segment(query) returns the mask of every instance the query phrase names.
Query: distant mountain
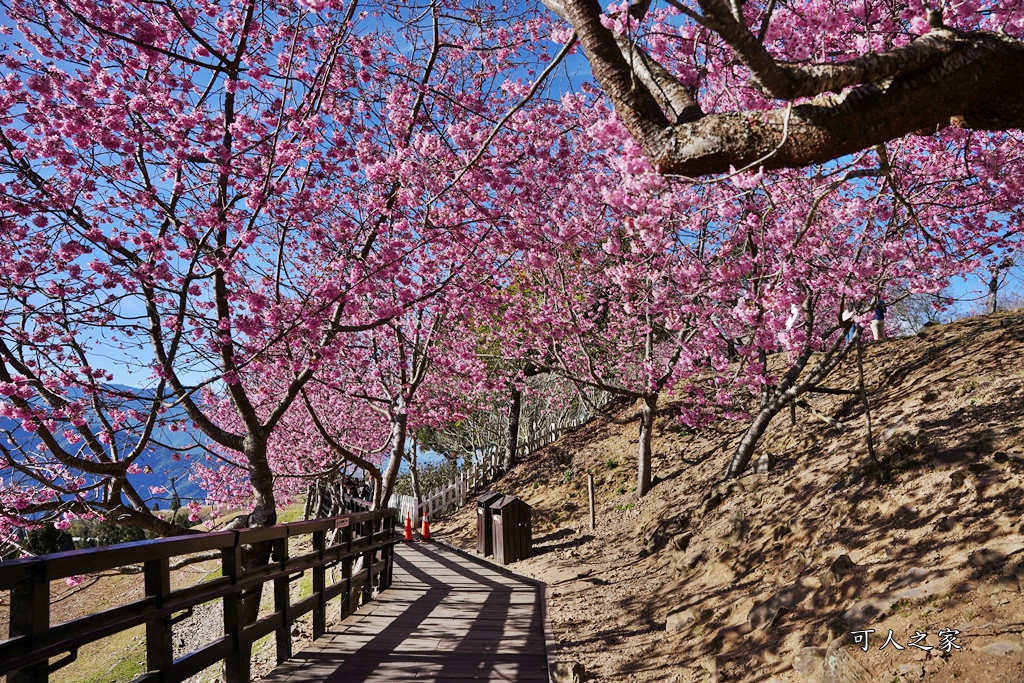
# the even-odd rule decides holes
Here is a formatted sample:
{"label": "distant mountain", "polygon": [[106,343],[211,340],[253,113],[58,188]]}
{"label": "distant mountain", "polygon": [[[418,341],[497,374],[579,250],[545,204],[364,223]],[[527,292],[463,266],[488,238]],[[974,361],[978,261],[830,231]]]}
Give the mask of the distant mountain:
{"label": "distant mountain", "polygon": [[[192,465],[203,451],[195,446],[196,435],[180,429],[173,431],[167,426],[154,428],[153,440],[169,447],[150,445],[136,462],[146,473],[132,474],[127,477],[144,498],[164,509],[169,508],[171,502],[172,478],[179,497],[183,504],[193,500],[205,501],[206,495],[198,483],[190,480]],[[18,422],[5,418],[0,418],[0,433],[9,434],[9,440],[20,448],[36,451],[40,446],[40,439],[36,434],[24,431]],[[175,424],[179,426],[189,423],[182,409],[176,407],[169,409],[163,418],[166,425]],[[144,411],[145,392],[135,388],[119,385],[110,385],[114,389],[141,396],[136,407]],[[118,434],[118,451],[123,452],[134,443],[128,435]],[[153,488],[167,488],[167,493],[150,493]],[[125,401],[123,408],[132,408],[133,401]]]}

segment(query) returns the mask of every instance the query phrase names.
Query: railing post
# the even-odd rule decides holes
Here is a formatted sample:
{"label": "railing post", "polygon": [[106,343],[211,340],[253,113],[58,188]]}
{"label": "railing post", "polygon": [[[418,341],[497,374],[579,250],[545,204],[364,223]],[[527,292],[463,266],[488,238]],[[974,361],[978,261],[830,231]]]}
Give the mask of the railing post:
{"label": "railing post", "polygon": [[[313,639],[315,640],[323,636],[326,631],[326,603],[324,595],[326,584],[326,567],[322,563],[312,569],[313,594],[317,597],[312,613],[313,631]],[[312,533],[312,547],[318,554],[320,563],[324,562],[324,553],[326,538],[326,531],[317,531]]]}
{"label": "railing post", "polygon": [[[162,683],[169,680],[169,674],[173,661],[173,652],[171,615],[146,621],[146,651],[148,672],[157,672],[158,680]],[[169,558],[162,558],[144,562],[144,584],[146,597],[154,600],[157,609],[161,609],[171,591],[170,581]]]}
{"label": "railing post", "polygon": [[[33,574],[10,592],[10,616],[9,631],[10,639],[26,635],[30,640],[25,650],[27,654],[41,645],[40,639],[49,630],[49,600],[50,586],[45,577],[44,564],[40,561]],[[48,683],[48,662],[44,661],[9,673],[7,677],[8,683]]]}
{"label": "railing post", "polygon": [[[281,616],[281,624],[275,633],[277,663],[281,664],[292,657],[291,634],[292,620],[291,616],[290,591],[289,577],[285,575],[274,579],[274,595],[275,609]],[[288,556],[288,538],[273,540],[273,563],[279,563],[282,570],[286,567]]]}
{"label": "railing post", "polygon": [[[231,639],[233,647],[225,659],[225,675],[226,683],[251,683],[251,670],[249,646],[245,641],[242,591],[235,590],[224,597],[223,611],[225,635]],[[242,576],[241,559],[242,548],[236,531],[234,543],[231,547],[222,550],[222,575],[229,577],[233,586],[237,585]]]}
{"label": "railing post", "polygon": [[[340,619],[344,619],[353,612],[352,601],[352,588],[351,584],[353,561],[351,555],[347,555],[341,560],[342,572],[342,581],[344,584],[344,589],[341,594]],[[341,537],[340,544],[345,545],[347,554],[351,552],[353,531],[351,524],[341,529]]]}
{"label": "railing post", "polygon": [[[372,600],[372,589],[373,569],[374,551],[368,550],[363,553],[363,565],[367,572],[366,579],[361,588],[361,598],[360,603],[364,605]],[[367,538],[372,546],[374,535],[375,520],[365,520],[359,523],[361,528],[360,536]]]}
{"label": "railing post", "polygon": [[[394,550],[394,543],[385,547],[383,553],[385,563],[385,567],[381,574],[380,585],[380,590],[385,590],[391,587],[393,578]],[[387,538],[392,539],[396,534],[396,516],[390,515],[385,518],[384,528],[387,534]]]}

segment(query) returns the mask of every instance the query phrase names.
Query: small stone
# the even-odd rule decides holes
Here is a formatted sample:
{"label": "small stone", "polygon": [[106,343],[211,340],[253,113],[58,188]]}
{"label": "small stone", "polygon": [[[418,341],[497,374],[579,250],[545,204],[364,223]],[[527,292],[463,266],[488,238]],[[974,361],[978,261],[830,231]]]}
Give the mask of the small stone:
{"label": "small stone", "polygon": [[677,536],[672,540],[672,544],[675,549],[679,551],[685,551],[688,547],[693,537],[693,533],[691,530]]}
{"label": "small stone", "polygon": [[1023,649],[1021,645],[1012,641],[999,641],[982,647],[980,651],[993,656],[1005,656],[1013,652],[1019,652]]}
{"label": "small stone", "polygon": [[584,675],[584,668],[580,663],[573,661],[554,661],[549,666],[549,675],[550,683],[581,683]]}
{"label": "small stone", "polygon": [[[874,679],[869,671],[863,667],[846,648],[830,646],[825,656],[822,675],[820,683],[872,683]],[[833,645],[835,645],[840,641],[836,641]]]}
{"label": "small stone", "polygon": [[1013,575],[1006,575],[998,577],[996,584],[1004,591],[1015,592],[1021,590],[1017,576]]}
{"label": "small stone", "polygon": [[697,566],[706,556],[703,550],[695,549],[691,549],[678,560],[675,567],[680,570],[691,570]]}
{"label": "small stone", "polygon": [[665,629],[668,632],[678,632],[692,625],[697,619],[697,614],[693,609],[685,608],[671,613],[667,617]]}
{"label": "small stone", "polygon": [[835,581],[839,581],[844,577],[855,573],[857,569],[857,565],[852,560],[848,554],[841,554],[831,564],[829,568],[829,573]]}
{"label": "small stone", "polygon": [[1024,543],[1008,542],[1010,543],[1002,543],[982,548],[971,553],[968,559],[971,564],[979,568],[984,569],[990,568],[1003,562],[1011,556],[1024,552]]}
{"label": "small stone", "polygon": [[774,628],[785,614],[813,596],[821,586],[819,581],[812,579],[801,579],[765,601],[755,604],[748,615],[747,620],[752,628],[757,629],[764,627],[770,630]]}
{"label": "small stone", "polygon": [[753,474],[748,474],[738,479],[737,482],[746,492],[751,493],[761,488],[767,484],[768,480],[768,476],[763,473],[755,473]]}
{"label": "small stone", "polygon": [[863,600],[855,604],[844,613],[842,619],[849,628],[856,629],[866,627],[885,617],[889,612],[894,601],[891,595],[882,595]]}
{"label": "small stone", "polygon": [[808,647],[800,650],[796,655],[793,662],[793,668],[799,673],[806,678],[815,681],[819,679],[823,670],[827,649],[819,647]]}
{"label": "small stone", "polygon": [[766,473],[775,468],[776,460],[776,456],[770,452],[766,452],[754,462],[754,473]]}
{"label": "small stone", "polygon": [[949,477],[950,481],[950,486],[952,490],[957,490],[963,487],[966,479],[964,472],[960,470],[956,470],[951,473]]}
{"label": "small stone", "polygon": [[713,656],[706,656],[699,660],[698,664],[709,676],[709,680],[716,681],[719,679],[719,674],[717,658]]}
{"label": "small stone", "polygon": [[917,662],[901,664],[896,671],[902,677],[913,679],[922,679],[924,676],[924,667],[922,663]]}

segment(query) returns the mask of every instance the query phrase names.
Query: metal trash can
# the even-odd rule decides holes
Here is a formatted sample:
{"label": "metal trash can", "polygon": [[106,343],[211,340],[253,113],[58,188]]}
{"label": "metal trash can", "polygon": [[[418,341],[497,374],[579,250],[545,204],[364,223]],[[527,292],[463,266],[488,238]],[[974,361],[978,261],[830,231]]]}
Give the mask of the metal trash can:
{"label": "metal trash can", "polygon": [[532,550],[531,507],[520,499],[512,496],[505,496],[491,504],[495,561],[503,565],[530,557]]}
{"label": "metal trash can", "polygon": [[505,496],[500,493],[489,491],[479,497],[477,503],[477,553],[485,557],[493,553],[493,529],[491,521],[491,505]]}

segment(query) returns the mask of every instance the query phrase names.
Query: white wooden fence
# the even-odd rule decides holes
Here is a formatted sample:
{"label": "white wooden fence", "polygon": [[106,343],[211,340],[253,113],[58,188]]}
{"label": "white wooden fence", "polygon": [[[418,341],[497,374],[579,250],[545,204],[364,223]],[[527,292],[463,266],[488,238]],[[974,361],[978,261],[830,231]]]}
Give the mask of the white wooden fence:
{"label": "white wooden fence", "polygon": [[[489,444],[484,450],[472,457],[473,463],[467,468],[463,469],[455,480],[428,494],[421,501],[413,496],[394,495],[389,499],[388,506],[399,509],[399,521],[403,524],[407,515],[411,518],[414,527],[419,528],[423,514],[428,515],[431,520],[465,504],[470,491],[493,482],[504,450],[496,444]],[[568,431],[578,428],[592,417],[591,411],[585,410],[560,422],[550,422],[546,428],[533,421],[523,431],[523,437],[519,443],[519,456],[529,454],[553,442]]]}

